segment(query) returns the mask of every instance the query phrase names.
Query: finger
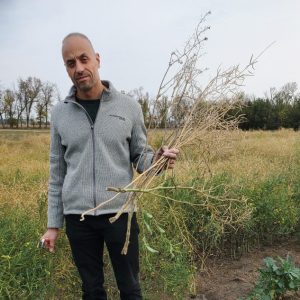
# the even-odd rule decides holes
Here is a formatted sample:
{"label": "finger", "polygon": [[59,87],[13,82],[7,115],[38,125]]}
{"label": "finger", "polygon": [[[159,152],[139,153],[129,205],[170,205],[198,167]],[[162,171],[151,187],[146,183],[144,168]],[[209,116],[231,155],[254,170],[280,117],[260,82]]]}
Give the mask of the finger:
{"label": "finger", "polygon": [[52,252],[54,251],[54,241],[49,239],[48,237],[46,240],[45,238],[44,244],[44,248],[48,249],[51,253]]}
{"label": "finger", "polygon": [[177,158],[177,154],[167,151],[163,153],[163,156],[167,158],[174,159],[175,159]]}
{"label": "finger", "polygon": [[54,240],[50,240],[49,246],[49,250],[50,252],[54,252],[55,244]]}
{"label": "finger", "polygon": [[180,153],[179,152],[179,150],[175,148],[169,148],[171,149],[167,148],[163,150],[165,151],[163,152],[168,152],[176,154]]}
{"label": "finger", "polygon": [[172,148],[168,150],[171,152],[177,154],[179,153],[179,150],[175,148]]}
{"label": "finger", "polygon": [[171,149],[166,148],[164,151],[164,153],[168,153],[177,155],[179,152],[179,150],[175,148],[171,148]]}

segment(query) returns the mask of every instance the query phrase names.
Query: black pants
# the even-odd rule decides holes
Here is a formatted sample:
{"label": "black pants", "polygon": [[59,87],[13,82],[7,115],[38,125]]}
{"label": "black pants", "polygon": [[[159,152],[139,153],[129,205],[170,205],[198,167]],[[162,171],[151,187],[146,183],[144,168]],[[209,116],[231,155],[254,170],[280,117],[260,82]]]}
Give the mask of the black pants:
{"label": "black pants", "polygon": [[142,299],[141,291],[139,283],[139,257],[138,236],[139,230],[135,213],[132,219],[130,240],[127,255],[122,255],[121,253],[124,243],[126,235],[128,214],[123,214],[118,220],[113,223],[109,223],[109,218],[115,214],[94,216],[85,216],[85,221],[80,221],[80,215],[65,215],[66,225],[66,233],[69,240],[74,261],[80,275],[82,282],[83,300],[106,300],[107,296],[103,285],[104,281],[103,266],[103,250],[105,241],[107,247],[120,293],[120,299],[125,300],[138,300]]}

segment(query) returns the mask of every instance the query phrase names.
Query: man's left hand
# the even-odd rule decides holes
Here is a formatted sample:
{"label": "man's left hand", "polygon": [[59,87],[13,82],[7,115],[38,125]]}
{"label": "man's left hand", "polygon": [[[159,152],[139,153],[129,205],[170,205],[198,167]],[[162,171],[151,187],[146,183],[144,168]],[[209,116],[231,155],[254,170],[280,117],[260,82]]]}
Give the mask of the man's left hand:
{"label": "man's left hand", "polygon": [[170,148],[170,149],[166,146],[162,146],[155,154],[154,159],[154,163],[160,159],[163,156],[167,158],[168,158],[168,163],[166,167],[166,168],[171,169],[173,169],[175,165],[175,161],[176,161],[179,150],[175,148]]}

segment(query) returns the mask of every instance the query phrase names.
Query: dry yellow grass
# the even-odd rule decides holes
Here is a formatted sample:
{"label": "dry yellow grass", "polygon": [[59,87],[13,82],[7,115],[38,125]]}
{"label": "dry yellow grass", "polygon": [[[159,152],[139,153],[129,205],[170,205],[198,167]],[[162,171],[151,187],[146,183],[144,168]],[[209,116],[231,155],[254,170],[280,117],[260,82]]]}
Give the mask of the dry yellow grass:
{"label": "dry yellow grass", "polygon": [[[239,131],[227,133],[225,140],[221,144],[217,145],[212,144],[212,147],[206,152],[206,156],[210,156],[209,163],[209,168],[212,175],[215,175],[224,172],[231,174],[235,178],[243,178],[251,180],[261,180],[273,174],[280,173],[284,170],[286,170],[291,166],[299,159],[300,143],[300,132],[296,132],[291,130],[281,130],[276,132],[263,131],[243,132]],[[176,175],[179,179],[183,180],[197,176],[201,177],[204,174],[208,175],[208,170],[206,164],[201,162],[203,149],[185,149],[183,155],[185,159],[179,160],[175,171]],[[199,161],[194,161],[196,157]]]}
{"label": "dry yellow grass", "polygon": [[270,175],[282,172],[291,166],[298,158],[300,142],[300,133],[290,130],[280,130],[282,131],[270,132],[264,132],[260,131],[256,132],[245,132],[239,135],[241,138],[232,144],[232,151],[226,159],[218,160],[213,166],[216,172],[227,171],[238,177],[242,177],[252,179],[258,178],[260,180]]}
{"label": "dry yellow grass", "polygon": [[9,131],[0,131],[0,204],[17,205],[24,205],[29,212],[34,212],[36,208],[36,205],[41,193],[45,193],[47,187],[49,163],[48,162],[49,140],[49,132],[36,133]]}
{"label": "dry yellow grass", "polygon": [[[274,132],[257,131],[251,132],[243,132],[239,131],[226,133],[223,143],[215,146],[212,142],[211,149],[206,150],[210,153],[210,159],[209,163],[212,174],[217,174],[223,172],[227,172],[238,178],[242,177],[254,180],[256,179],[261,180],[269,175],[278,173],[292,165],[298,158],[298,153],[300,149],[300,133],[290,130],[281,130]],[[34,205],[39,194],[46,191],[48,178],[49,166],[48,158],[49,152],[49,132],[31,133],[26,131],[22,132],[5,130],[0,132],[0,174],[1,178],[0,187],[0,203],[20,204],[25,202],[28,205]],[[203,149],[192,149],[186,148],[181,154],[174,172],[179,181],[186,181],[196,176],[202,176],[203,173],[207,174],[207,168],[203,161],[195,161],[195,159],[201,160]],[[155,147],[159,145],[162,139],[163,132],[159,130],[155,130],[149,132],[149,143]],[[214,138],[213,132],[210,139]]]}

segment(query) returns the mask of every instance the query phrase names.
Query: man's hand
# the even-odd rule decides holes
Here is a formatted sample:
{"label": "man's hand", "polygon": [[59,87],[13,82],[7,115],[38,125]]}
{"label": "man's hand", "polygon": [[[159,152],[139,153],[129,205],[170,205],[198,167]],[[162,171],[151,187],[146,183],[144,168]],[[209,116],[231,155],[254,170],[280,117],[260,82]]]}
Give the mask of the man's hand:
{"label": "man's hand", "polygon": [[168,163],[166,167],[166,168],[171,169],[173,169],[174,168],[176,159],[179,152],[179,150],[175,148],[171,148],[170,150],[167,146],[162,146],[155,154],[154,159],[154,163],[160,159],[163,156],[167,158],[168,158]]}
{"label": "man's hand", "polygon": [[55,244],[55,242],[57,238],[59,233],[59,229],[57,228],[48,228],[48,229],[45,234],[41,237],[42,246],[47,249],[51,252],[54,252]]}

